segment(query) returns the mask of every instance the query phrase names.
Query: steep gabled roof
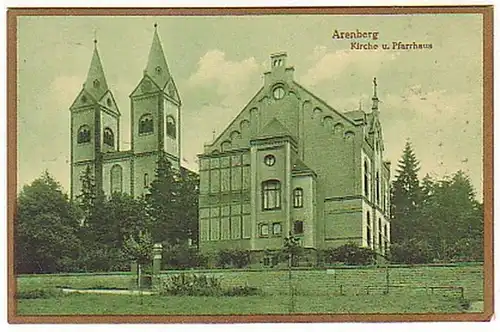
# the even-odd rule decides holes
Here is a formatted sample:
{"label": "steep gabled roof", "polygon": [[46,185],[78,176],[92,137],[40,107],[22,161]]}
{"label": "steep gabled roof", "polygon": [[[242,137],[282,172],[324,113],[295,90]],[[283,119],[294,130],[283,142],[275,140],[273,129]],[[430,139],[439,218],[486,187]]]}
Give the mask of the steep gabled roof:
{"label": "steep gabled roof", "polygon": [[295,81],[292,82],[296,85],[296,86],[304,91],[313,97],[322,104],[326,108],[342,118],[353,125],[357,124],[349,117],[343,113],[336,110],[332,107],[325,101],[313,93],[311,92],[300,84]]}
{"label": "steep gabled roof", "polygon": [[84,90],[88,92],[95,100],[100,100],[103,95],[108,91],[108,87],[103,68],[97,47],[97,43],[98,42],[94,41],[94,49],[92,58],[86,80],[84,84]]}
{"label": "steep gabled roof", "polygon": [[275,118],[274,118],[253,138],[259,139],[277,137],[289,136],[296,140],[296,139],[290,132],[280,121]]}
{"label": "steep gabled roof", "polygon": [[148,60],[145,71],[148,76],[163,90],[170,79],[171,75],[166,60],[161,43],[160,39],[157,32],[156,25],[154,34],[153,39],[149,53]]}

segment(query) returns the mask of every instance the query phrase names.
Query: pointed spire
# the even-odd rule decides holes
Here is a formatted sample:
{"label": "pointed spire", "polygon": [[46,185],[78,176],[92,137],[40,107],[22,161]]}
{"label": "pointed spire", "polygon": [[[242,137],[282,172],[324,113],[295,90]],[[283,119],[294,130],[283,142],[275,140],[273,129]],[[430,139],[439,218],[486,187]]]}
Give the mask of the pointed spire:
{"label": "pointed spire", "polygon": [[374,77],[373,81],[373,85],[374,93],[372,99],[372,111],[378,111],[378,106],[379,100],[377,96],[377,84],[376,77]]}
{"label": "pointed spire", "polygon": [[162,89],[163,89],[170,78],[170,74],[161,43],[158,33],[157,28],[157,22],[153,25],[155,29],[153,39],[148,58],[148,62],[144,73],[151,77],[156,84]]}
{"label": "pointed spire", "polygon": [[94,36],[94,47],[93,54],[89,70],[87,76],[87,78],[84,84],[84,89],[89,93],[97,100],[98,100],[108,91],[108,87],[103,68],[98,51],[97,46],[97,40]]}

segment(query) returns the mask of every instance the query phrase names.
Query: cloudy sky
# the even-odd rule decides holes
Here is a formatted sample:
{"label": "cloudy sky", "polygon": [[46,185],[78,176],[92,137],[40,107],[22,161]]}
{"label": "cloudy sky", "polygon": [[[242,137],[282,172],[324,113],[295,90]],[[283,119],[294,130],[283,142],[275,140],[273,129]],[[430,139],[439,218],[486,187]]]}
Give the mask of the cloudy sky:
{"label": "cloudy sky", "polygon": [[[336,15],[205,17],[20,17],[18,26],[18,187],[29,183],[46,169],[55,176],[65,189],[69,189],[69,107],[81,89],[90,63],[95,32],[101,58],[108,81],[122,113],[122,148],[129,148],[129,95],[141,79],[156,22],[170,69],[178,86],[183,103],[183,156],[185,166],[196,170],[196,155],[203,151],[203,143],[211,140],[214,132],[219,133],[236,116],[261,86],[263,72],[269,68],[269,54],[279,51],[288,51],[288,64],[295,66],[295,80],[339,110],[369,109],[373,77],[377,76],[385,147],[385,158],[393,163],[393,175],[407,138],[412,142],[417,157],[421,162],[421,178],[427,173],[439,178],[461,169],[468,173],[479,195],[482,190],[482,16],[473,14],[443,15],[340,16]],[[379,31],[378,43],[407,42],[432,43],[432,50],[405,50],[371,51],[350,50],[351,41],[331,40],[334,29],[343,30]]]}

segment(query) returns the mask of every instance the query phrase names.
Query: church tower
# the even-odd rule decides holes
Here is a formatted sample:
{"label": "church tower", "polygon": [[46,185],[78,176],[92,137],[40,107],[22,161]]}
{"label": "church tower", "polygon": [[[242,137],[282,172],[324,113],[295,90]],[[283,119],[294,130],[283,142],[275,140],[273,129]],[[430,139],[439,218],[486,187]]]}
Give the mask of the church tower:
{"label": "church tower", "polygon": [[165,154],[176,169],[180,169],[180,126],[181,119],[180,115],[181,103],[177,88],[169,69],[158,33],[156,24],[146,66],[143,72],[143,76],[138,85],[130,96],[131,102],[131,132],[133,157],[134,189],[134,195],[141,195],[153,180],[157,160],[160,154]]}
{"label": "church tower", "polygon": [[77,197],[81,190],[81,177],[87,166],[91,168],[98,188],[102,188],[102,153],[117,151],[119,142],[119,125],[120,113],[114,99],[113,95],[109,89],[99,54],[97,47],[97,40],[94,40],[94,48],[90,66],[86,79],[80,92],[70,108],[71,118],[71,198]]}

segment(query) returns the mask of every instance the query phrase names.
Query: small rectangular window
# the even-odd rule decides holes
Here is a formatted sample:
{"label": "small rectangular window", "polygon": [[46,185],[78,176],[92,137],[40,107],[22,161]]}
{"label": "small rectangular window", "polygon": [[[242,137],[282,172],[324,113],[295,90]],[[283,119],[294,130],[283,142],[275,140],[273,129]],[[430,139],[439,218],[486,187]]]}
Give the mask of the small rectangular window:
{"label": "small rectangular window", "polygon": [[269,225],[267,224],[261,224],[260,227],[260,236],[268,236],[269,234]]}
{"label": "small rectangular window", "polygon": [[281,229],[281,223],[273,223],[273,235],[280,235],[282,230]]}
{"label": "small rectangular window", "polygon": [[303,226],[303,222],[301,221],[296,221],[294,224],[294,233],[297,234],[303,234],[304,230]]}

